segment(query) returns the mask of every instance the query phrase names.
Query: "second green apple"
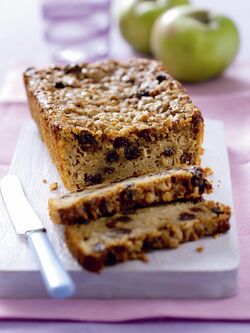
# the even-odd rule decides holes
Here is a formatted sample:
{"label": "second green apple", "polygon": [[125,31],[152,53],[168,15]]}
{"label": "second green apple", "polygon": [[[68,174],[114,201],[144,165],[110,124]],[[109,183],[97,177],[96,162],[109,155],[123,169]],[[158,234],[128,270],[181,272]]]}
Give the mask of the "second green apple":
{"label": "second green apple", "polygon": [[239,34],[237,28],[231,19],[225,16],[213,13],[212,11],[194,8],[190,6],[182,6],[168,11],[157,20],[154,25],[151,36],[151,45],[153,53],[157,59],[163,62],[170,74],[179,80],[183,81],[194,82],[206,80],[218,75],[224,71],[234,59],[238,51],[240,42]]}
{"label": "second green apple", "polygon": [[167,10],[176,6],[184,5],[190,2],[187,0],[126,0],[120,14],[119,21],[120,30],[124,38],[136,51],[144,53],[151,53],[150,44],[150,36],[153,25],[157,18]]}

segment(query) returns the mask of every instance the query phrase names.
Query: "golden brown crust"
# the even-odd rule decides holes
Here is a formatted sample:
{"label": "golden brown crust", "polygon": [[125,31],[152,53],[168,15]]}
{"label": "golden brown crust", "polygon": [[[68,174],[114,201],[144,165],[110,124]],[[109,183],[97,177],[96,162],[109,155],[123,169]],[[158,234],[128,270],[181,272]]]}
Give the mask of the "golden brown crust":
{"label": "golden brown crust", "polygon": [[204,122],[200,111],[192,102],[180,83],[171,78],[162,65],[155,61],[143,59],[135,59],[125,63],[120,63],[112,60],[99,63],[60,67],[52,67],[45,70],[28,69],[24,74],[24,80],[32,115],[38,125],[42,138],[48,147],[53,160],[58,169],[66,188],[72,191],[91,185],[99,183],[108,183],[119,178],[123,179],[135,175],[146,174],[174,166],[200,164],[201,146],[203,138]]}
{"label": "golden brown crust", "polygon": [[[98,63],[77,65],[72,67],[53,67],[42,70],[29,69],[24,74],[25,83],[29,91],[33,94],[54,127],[54,131],[65,129],[71,129],[77,134],[83,129],[93,136],[95,140],[102,142],[103,136],[107,139],[112,139],[122,136],[129,137],[134,131],[137,135],[140,130],[157,128],[155,135],[165,134],[167,129],[175,125],[180,121],[188,122],[191,118],[196,126],[202,119],[199,109],[191,101],[185,90],[178,81],[174,80],[166,71],[161,63],[145,59],[133,59],[126,63],[122,63],[115,61],[107,61]],[[164,75],[165,79],[161,80],[156,79],[160,75]]]}
{"label": "golden brown crust", "polygon": [[206,178],[207,170],[200,167],[186,167],[167,170],[163,172],[129,179],[124,181],[104,186],[95,186],[89,189],[49,199],[49,213],[51,218],[54,223],[63,224],[75,224],[73,223],[86,224],[91,220],[95,220],[103,216],[111,216],[116,213],[133,209],[175,200],[200,198],[203,194],[212,192],[212,185]]}
{"label": "golden brown crust", "polygon": [[178,247],[180,243],[192,241],[196,240],[205,236],[211,236],[227,232],[230,227],[229,221],[231,212],[229,207],[219,203],[211,201],[205,201],[198,203],[176,203],[141,209],[131,214],[118,214],[111,218],[102,218],[93,223],[86,226],[76,225],[66,226],[65,231],[66,242],[71,252],[82,266],[88,270],[94,272],[99,272],[104,266],[113,265],[119,262],[135,259],[140,259],[145,260],[145,253],[154,249],[170,248],[174,248]]}

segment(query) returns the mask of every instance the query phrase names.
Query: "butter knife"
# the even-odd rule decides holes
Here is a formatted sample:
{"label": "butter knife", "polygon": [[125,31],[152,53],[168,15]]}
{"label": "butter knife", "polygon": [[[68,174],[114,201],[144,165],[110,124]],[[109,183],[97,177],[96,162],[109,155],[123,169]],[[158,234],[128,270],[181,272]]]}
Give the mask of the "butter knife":
{"label": "butter knife", "polygon": [[60,262],[47,236],[46,231],[40,220],[27,200],[20,181],[18,177],[14,175],[7,175],[1,179],[0,186],[2,196],[10,218],[17,233],[25,236],[37,262],[43,279],[49,295],[54,298],[67,298],[73,295],[75,290],[74,284],[71,278]]}

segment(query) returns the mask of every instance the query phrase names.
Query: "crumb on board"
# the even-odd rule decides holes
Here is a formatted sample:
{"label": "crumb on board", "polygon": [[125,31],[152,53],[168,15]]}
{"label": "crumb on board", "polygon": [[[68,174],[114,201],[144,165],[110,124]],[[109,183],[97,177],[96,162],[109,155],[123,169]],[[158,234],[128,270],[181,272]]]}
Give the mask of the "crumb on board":
{"label": "crumb on board", "polygon": [[204,252],[204,247],[202,246],[200,246],[196,248],[196,252],[200,253]]}
{"label": "crumb on board", "polygon": [[58,183],[56,182],[52,183],[50,186],[50,190],[51,192],[57,190],[58,188]]}
{"label": "crumb on board", "polygon": [[205,170],[206,175],[208,176],[213,175],[213,171],[210,167],[206,167]]}
{"label": "crumb on board", "polygon": [[215,240],[216,239],[220,237],[222,235],[220,234],[216,234],[212,236]]}
{"label": "crumb on board", "polygon": [[42,182],[45,184],[47,184],[48,181],[45,179],[44,178]]}
{"label": "crumb on board", "polygon": [[149,257],[145,254],[141,254],[140,257],[141,260],[146,263],[149,262]]}

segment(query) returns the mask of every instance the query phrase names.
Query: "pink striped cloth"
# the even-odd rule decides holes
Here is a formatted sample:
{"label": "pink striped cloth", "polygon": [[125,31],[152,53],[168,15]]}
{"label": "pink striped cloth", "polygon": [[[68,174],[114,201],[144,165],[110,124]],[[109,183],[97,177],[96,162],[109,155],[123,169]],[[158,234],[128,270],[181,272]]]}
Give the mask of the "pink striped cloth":
{"label": "pink striped cloth", "polygon": [[[250,320],[250,267],[249,263],[250,253],[250,115],[250,63],[235,64],[223,77],[203,84],[187,86],[194,102],[199,105],[206,117],[222,119],[225,123],[232,178],[236,220],[238,225],[241,255],[240,284],[239,294],[233,298],[218,300],[65,300],[61,301],[47,300],[0,300],[0,319],[31,319],[95,321],[105,321],[112,322],[153,318],[182,318],[205,319],[236,320]],[[0,103],[0,140],[1,144],[0,155],[0,176],[6,174],[11,160],[21,126],[25,123],[29,116],[27,107],[22,98],[15,101],[15,96],[8,100],[5,95],[4,102]]]}

